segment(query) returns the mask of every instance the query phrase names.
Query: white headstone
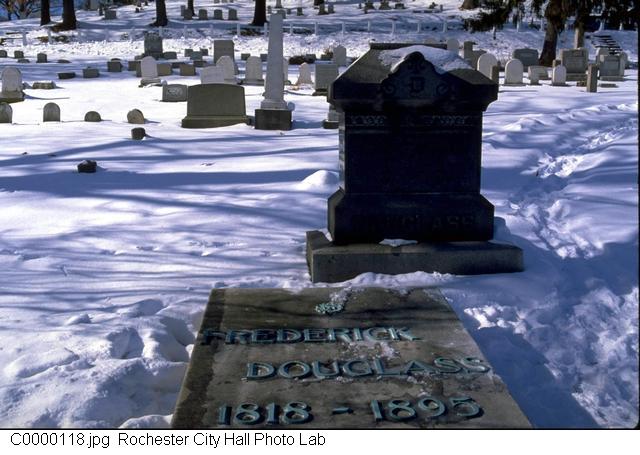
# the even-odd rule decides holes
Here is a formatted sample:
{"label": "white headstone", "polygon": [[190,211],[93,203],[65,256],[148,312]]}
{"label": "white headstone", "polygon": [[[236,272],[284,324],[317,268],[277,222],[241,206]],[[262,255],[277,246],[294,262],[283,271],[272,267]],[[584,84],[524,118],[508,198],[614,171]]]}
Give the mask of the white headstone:
{"label": "white headstone", "polygon": [[311,73],[311,69],[308,63],[305,62],[300,65],[299,70],[299,76],[296,82],[296,86],[304,85],[308,84],[309,86],[313,84]]}
{"label": "white headstone", "polygon": [[22,79],[22,75],[19,69],[12,67],[7,67],[2,70],[0,78],[2,87],[1,92],[3,94],[9,94],[22,93],[23,82]]}
{"label": "white headstone", "polygon": [[553,68],[552,73],[552,85],[565,85],[566,83],[566,76],[567,74],[566,67],[562,65],[558,65]]}
{"label": "white headstone", "polygon": [[224,73],[222,67],[218,66],[209,66],[201,69],[200,74],[201,84],[224,83]]}
{"label": "white headstone", "polygon": [[347,56],[346,49],[343,45],[338,45],[333,48],[333,54],[332,61],[339,66],[347,66]]}
{"label": "white headstone", "polygon": [[521,85],[523,80],[523,63],[516,59],[511,59],[506,63],[505,68],[505,74],[504,85]]}
{"label": "white headstone", "polygon": [[270,16],[267,67],[264,98],[261,104],[261,109],[287,109],[287,105],[284,98],[283,49],[283,15],[276,13]]}
{"label": "white headstone", "polygon": [[251,56],[246,59],[245,74],[245,78],[243,83],[247,85],[263,85],[264,83],[262,68],[262,62],[260,57],[255,56]]}
{"label": "white headstone", "polygon": [[142,78],[158,78],[157,64],[156,60],[152,56],[147,56],[142,59],[140,65]]}
{"label": "white headstone", "polygon": [[237,83],[235,76],[234,63],[232,59],[228,55],[224,55],[217,60],[216,66],[221,68],[223,73],[224,82],[233,84]]}
{"label": "white headstone", "polygon": [[477,66],[477,70],[487,77],[487,78],[491,78],[491,67],[497,65],[498,63],[497,59],[494,55],[489,53],[486,53],[481,55],[478,59]]}

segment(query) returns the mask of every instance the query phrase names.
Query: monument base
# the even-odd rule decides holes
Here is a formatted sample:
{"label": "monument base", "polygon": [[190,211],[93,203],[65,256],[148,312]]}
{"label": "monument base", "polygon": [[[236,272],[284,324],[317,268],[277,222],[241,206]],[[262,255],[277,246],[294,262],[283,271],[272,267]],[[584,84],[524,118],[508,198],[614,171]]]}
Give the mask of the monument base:
{"label": "monument base", "polygon": [[255,109],[255,129],[262,130],[292,130],[292,112],[288,109]]}
{"label": "monument base", "polygon": [[332,244],[321,231],[307,231],[306,236],[307,240],[306,255],[312,282],[327,282],[331,283],[344,281],[366,272],[389,274],[397,274],[410,273],[418,271],[446,273],[461,275],[520,272],[524,270],[522,250],[516,246],[486,241],[433,243],[420,243],[395,247],[378,244],[353,244],[343,246]]}
{"label": "monument base", "polygon": [[582,81],[586,81],[587,77],[587,75],[582,73],[567,73],[566,76],[566,80],[572,82]]}
{"label": "monument base", "polygon": [[322,125],[323,128],[326,129],[338,129],[339,127],[339,121],[325,120],[323,120]]}
{"label": "monument base", "polygon": [[181,125],[184,128],[214,128],[234,125],[248,122],[248,116],[224,116],[206,117],[188,116],[183,119]]}
{"label": "monument base", "polygon": [[600,78],[599,79],[603,81],[624,81],[624,77],[618,76],[600,76]]}
{"label": "monument base", "polygon": [[3,94],[0,94],[0,103],[7,103],[9,104],[19,102],[23,102],[25,98],[25,97],[24,93],[7,93]]}

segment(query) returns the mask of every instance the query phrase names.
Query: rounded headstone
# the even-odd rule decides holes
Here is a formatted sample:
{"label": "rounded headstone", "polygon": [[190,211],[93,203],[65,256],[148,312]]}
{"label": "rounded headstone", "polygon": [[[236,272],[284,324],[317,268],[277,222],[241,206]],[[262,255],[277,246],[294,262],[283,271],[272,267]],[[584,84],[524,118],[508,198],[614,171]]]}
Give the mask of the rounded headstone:
{"label": "rounded headstone", "polygon": [[94,111],[90,111],[85,114],[84,121],[87,122],[99,122],[102,120],[100,115],[98,112]]}
{"label": "rounded headstone", "polygon": [[144,128],[140,127],[136,127],[131,130],[131,136],[133,140],[141,140],[146,136],[146,132]]}
{"label": "rounded headstone", "polygon": [[2,102],[1,104],[0,102],[0,123],[12,123],[12,107],[7,103]]}
{"label": "rounded headstone", "polygon": [[56,103],[50,102],[45,105],[43,109],[43,122],[60,122],[60,108]]}
{"label": "rounded headstone", "polygon": [[506,63],[505,68],[505,74],[504,85],[522,85],[524,67],[522,63],[517,59],[511,59]]}
{"label": "rounded headstone", "polygon": [[95,173],[97,169],[97,162],[93,160],[85,160],[83,161],[77,165],[77,169],[79,173]]}
{"label": "rounded headstone", "polygon": [[143,114],[140,110],[136,109],[132,109],[134,110],[129,111],[127,115],[127,119],[128,123],[135,124],[143,124],[145,123],[145,119]]}
{"label": "rounded headstone", "polygon": [[497,65],[498,63],[497,59],[494,55],[489,53],[486,53],[481,55],[478,59],[477,66],[477,70],[487,77],[491,79],[491,67]]}

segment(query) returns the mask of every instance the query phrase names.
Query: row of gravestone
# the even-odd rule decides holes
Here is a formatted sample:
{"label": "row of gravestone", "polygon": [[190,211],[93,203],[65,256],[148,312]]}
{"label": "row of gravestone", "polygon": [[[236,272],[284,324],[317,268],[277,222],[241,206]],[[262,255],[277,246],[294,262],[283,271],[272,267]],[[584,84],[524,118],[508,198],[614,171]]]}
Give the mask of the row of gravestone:
{"label": "row of gravestone", "polygon": [[[191,20],[193,17],[193,12],[182,4],[181,9],[181,15],[183,19],[187,20]],[[227,11],[227,20],[232,21],[237,21],[238,19],[237,10],[230,7]],[[205,9],[199,9],[197,14],[198,20],[209,20],[208,11]],[[214,9],[212,20],[224,20],[223,14],[223,10],[219,9]]]}
{"label": "row of gravestone", "polygon": [[[61,122],[61,110],[58,104],[49,101],[43,108],[43,122]],[[0,123],[12,123],[13,110],[10,104],[4,102],[0,102]],[[127,122],[131,124],[145,124],[145,119],[143,113],[137,109],[133,109],[127,113]],[[95,111],[90,111],[85,114],[84,119],[85,122],[98,122],[102,121],[101,115]]]}

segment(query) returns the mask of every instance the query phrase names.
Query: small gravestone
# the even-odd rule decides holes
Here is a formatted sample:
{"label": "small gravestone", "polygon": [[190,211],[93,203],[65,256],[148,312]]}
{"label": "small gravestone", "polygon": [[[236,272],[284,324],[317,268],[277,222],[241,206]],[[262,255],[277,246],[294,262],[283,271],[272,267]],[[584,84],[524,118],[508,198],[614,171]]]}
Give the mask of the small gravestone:
{"label": "small gravestone", "polygon": [[623,78],[624,78],[625,70],[627,66],[628,58],[627,54],[624,52],[620,52],[619,56],[620,56],[619,76]]}
{"label": "small gravestone", "polygon": [[230,8],[228,10],[228,20],[231,21],[236,21],[238,20],[237,11],[236,9]]}
{"label": "small gravestone", "polygon": [[199,9],[198,12],[198,20],[208,20],[208,13],[206,9]]}
{"label": "small gravestone", "polygon": [[214,9],[213,12],[213,19],[216,20],[224,20],[223,15],[223,10],[219,9]]}
{"label": "small gravestone", "polygon": [[235,76],[235,70],[233,61],[230,57],[225,55],[220,58],[216,63],[216,67],[221,68],[223,76],[224,83],[233,84],[237,83]]}
{"label": "small gravestone", "polygon": [[598,66],[593,64],[588,64],[587,75],[586,91],[592,93],[597,92],[598,82]]}
{"label": "small gravestone", "polygon": [[268,54],[266,53],[260,53],[260,58],[262,62],[266,62],[268,57]]}
{"label": "small gravestone", "polygon": [[224,73],[222,67],[218,66],[210,66],[203,68],[200,72],[200,76],[201,84],[224,83]]}
{"label": "small gravestone", "polygon": [[[369,429],[530,428],[530,423],[510,394],[506,386],[437,288],[410,289],[406,291],[380,288],[341,289],[331,288],[312,288],[296,292],[280,289],[217,289],[211,293],[172,418],[172,429],[240,429],[249,437],[249,430]],[[301,436],[303,444],[323,444],[317,435]]]}
{"label": "small gravestone", "polygon": [[196,74],[196,70],[194,66],[190,64],[186,63],[180,63],[179,69],[180,73],[179,72],[180,76],[195,76]]}
{"label": "small gravestone", "polygon": [[389,4],[388,0],[381,0],[380,5],[378,9],[381,10],[390,10],[391,8]]}
{"label": "small gravestone", "polygon": [[47,63],[47,54],[45,53],[38,53],[36,63]]}
{"label": "small gravestone", "polygon": [[190,55],[190,59],[193,61],[200,60],[202,60],[203,56],[203,53],[200,51],[192,51]]}
{"label": "small gravestone", "polygon": [[327,117],[324,121],[323,119],[322,125],[324,129],[339,129],[339,124],[340,116],[336,109],[330,104],[328,112]]}
{"label": "small gravestone", "polygon": [[95,173],[97,170],[97,162],[93,160],[85,160],[83,161],[77,165],[77,169],[79,173]]}
{"label": "small gravestone", "polygon": [[0,49],[0,58],[8,58],[8,54],[6,50],[2,49]]}
{"label": "small gravestone", "polygon": [[240,55],[241,61],[247,61],[248,59],[251,55],[250,53],[241,53]]}
{"label": "small gravestone", "polygon": [[325,5],[326,4],[322,3],[318,5],[318,15],[326,15],[327,13],[327,11],[325,9]]}
{"label": "small gravestone", "polygon": [[57,73],[57,75],[60,80],[71,79],[76,77],[76,73],[74,72],[59,72],[61,73]]}
{"label": "small gravestone", "polygon": [[539,65],[539,58],[537,49],[526,48],[522,48],[513,50],[512,54],[512,58],[520,61],[523,65],[524,70],[527,71],[529,66],[535,66]]}
{"label": "small gravestone", "polygon": [[140,71],[140,60],[131,60],[127,62],[127,71],[135,71],[137,75]]}
{"label": "small gravestone", "polygon": [[299,86],[302,85],[312,85],[313,83],[310,65],[305,62],[300,65],[299,70],[299,75],[295,85]]}
{"label": "small gravestone", "polygon": [[566,68],[562,65],[558,65],[553,68],[552,73],[552,86],[567,86],[566,82],[567,74]]}
{"label": "small gravestone", "polygon": [[182,128],[211,128],[227,126],[247,122],[244,88],[237,85],[212,83],[192,86],[188,87],[187,115],[182,121]]}
{"label": "small gravestone", "polygon": [[327,5],[327,13],[330,14],[334,14],[335,12],[334,5],[335,4],[331,3]]}
{"label": "small gravestone", "polygon": [[31,62],[30,61],[29,59],[21,58],[23,59],[19,59],[18,58],[17,63],[27,64]]}
{"label": "small gravestone", "polygon": [[182,15],[183,19],[186,20],[192,20],[193,18],[194,13],[193,12],[191,9],[186,9]]}
{"label": "small gravestone", "polygon": [[304,16],[303,9],[303,7],[296,7],[296,15],[299,16]]}
{"label": "small gravestone", "polygon": [[231,58],[235,66],[235,46],[233,40],[214,40],[213,47],[213,61],[216,65],[218,61],[222,56],[227,56]]}
{"label": "small gravestone", "polygon": [[186,85],[178,84],[168,84],[162,86],[162,102],[180,102],[187,101],[187,94],[188,88]]}
{"label": "small gravestone", "polygon": [[204,60],[200,59],[198,59],[193,61],[193,66],[196,68],[202,68],[206,66],[207,66],[207,64]]}
{"label": "small gravestone", "polygon": [[123,67],[121,62],[119,61],[108,61],[107,64],[107,72],[122,72]]}
{"label": "small gravestone", "polygon": [[144,128],[140,127],[136,127],[131,130],[131,138],[134,140],[141,140],[146,136],[146,132]]}
{"label": "small gravestone", "polygon": [[101,116],[98,112],[94,111],[90,111],[85,114],[84,121],[87,122],[101,122],[102,120]]}
{"label": "small gravestone", "polygon": [[497,59],[494,55],[489,53],[485,53],[479,57],[477,64],[477,70],[487,77],[491,79],[491,67],[498,65]]}
{"label": "small gravestone", "polygon": [[155,58],[150,56],[146,56],[141,60],[140,67],[140,73],[142,78],[147,79],[156,78],[158,77],[157,64]]}
{"label": "small gravestone", "polygon": [[315,90],[313,95],[327,95],[329,85],[338,77],[338,66],[332,63],[321,63],[315,62]]}
{"label": "small gravestone", "polygon": [[12,116],[13,112],[12,108],[9,103],[4,102],[0,102],[0,123],[12,123]]}
{"label": "small gravestone", "polygon": [[596,56],[595,61],[599,63],[600,59],[601,56],[610,55],[608,49],[606,48],[598,48],[596,52]]}
{"label": "small gravestone", "polygon": [[61,117],[60,108],[56,103],[50,102],[45,105],[43,109],[43,122],[60,122]]}
{"label": "small gravestone", "polygon": [[578,49],[560,49],[560,63],[566,68],[567,80],[570,81],[586,80],[586,72],[588,64],[588,51],[583,48]]}
{"label": "small gravestone", "polygon": [[83,69],[83,78],[98,78],[99,76],[99,70],[96,68],[92,68],[91,67]]}
{"label": "small gravestone", "polygon": [[163,62],[161,63],[157,63],[156,68],[157,66],[157,73],[159,77],[162,76],[169,76],[173,74],[172,64],[167,62]]}
{"label": "small gravestone", "polygon": [[549,80],[550,78],[549,76],[547,67],[543,66],[537,66],[533,65],[535,66],[529,66],[528,70],[528,74],[530,78],[533,73],[537,73],[537,76],[539,80]]}
{"label": "small gravestone", "polygon": [[53,81],[35,81],[37,82],[33,82],[31,88],[35,90],[39,89],[42,90],[51,90],[57,88],[55,82]]}
{"label": "small gravestone", "polygon": [[24,57],[24,53],[23,51],[15,50],[14,53],[14,59],[23,59]]}
{"label": "small gravestone", "polygon": [[528,70],[528,78],[531,86],[532,85],[539,85],[540,73],[537,71],[531,69],[536,67],[530,66]]}
{"label": "small gravestone", "polygon": [[177,59],[177,53],[174,51],[167,51],[163,53],[163,58],[167,60],[173,60]]}
{"label": "small gravestone", "polygon": [[452,52],[457,54],[459,51],[459,42],[455,38],[451,38],[446,41],[446,47],[447,51]]}
{"label": "small gravestone", "polygon": [[338,66],[347,66],[347,56],[346,49],[343,45],[338,45],[333,48],[333,51],[332,62]]}
{"label": "small gravestone", "polygon": [[106,9],[104,13],[104,19],[107,20],[116,20],[117,18],[117,10],[115,9]]}
{"label": "small gravestone", "polygon": [[[329,198],[328,226],[333,242],[317,231],[307,233],[307,257],[312,281],[334,282],[347,280],[365,272],[393,274],[420,271],[461,274],[494,273],[522,271],[522,250],[514,246],[492,242],[494,225],[494,207],[480,194],[481,172],[482,117],[489,104],[497,99],[498,87],[455,55],[442,49],[421,45],[375,44],[331,85],[329,101],[340,114],[340,142],[341,180],[340,189]],[[377,243],[385,239],[415,240],[417,244],[394,247]]]}
{"label": "small gravestone", "polygon": [[523,85],[523,64],[519,60],[515,59],[511,59],[506,63],[505,68],[505,74],[504,85]]}
{"label": "small gravestone", "polygon": [[5,67],[0,74],[0,83],[1,87],[0,94],[0,102],[11,103],[24,101],[23,83],[21,70],[13,67]]}
{"label": "small gravestone", "polygon": [[209,49],[207,48],[200,48],[199,52],[200,52],[202,56],[208,56],[209,54]]}
{"label": "small gravestone", "polygon": [[620,81],[624,79],[620,74],[621,61],[621,57],[617,55],[603,55],[597,60],[598,64],[598,68],[599,78],[604,81]]}
{"label": "small gravestone", "polygon": [[189,48],[188,48],[184,50],[184,56],[187,57],[191,57],[191,55],[193,51],[193,49]]}
{"label": "small gravestone", "polygon": [[245,77],[243,81],[243,85],[264,85],[263,73],[262,68],[262,63],[259,57],[255,56],[251,56],[246,60],[245,73]]}
{"label": "small gravestone", "polygon": [[133,109],[127,113],[127,122],[131,124],[143,124],[145,123],[145,119],[143,114],[140,110],[136,109]]}
{"label": "small gravestone", "polygon": [[163,38],[156,33],[148,32],[144,36],[144,57],[149,56],[153,57],[157,59],[163,57]]}

